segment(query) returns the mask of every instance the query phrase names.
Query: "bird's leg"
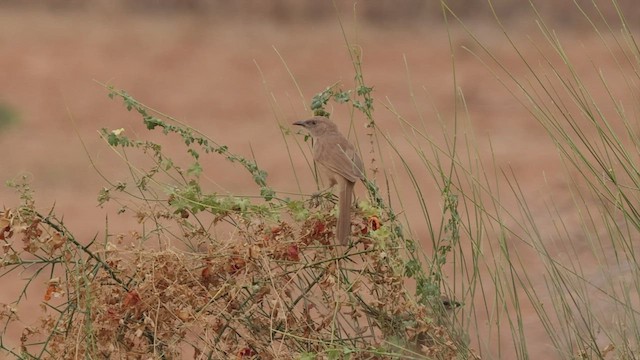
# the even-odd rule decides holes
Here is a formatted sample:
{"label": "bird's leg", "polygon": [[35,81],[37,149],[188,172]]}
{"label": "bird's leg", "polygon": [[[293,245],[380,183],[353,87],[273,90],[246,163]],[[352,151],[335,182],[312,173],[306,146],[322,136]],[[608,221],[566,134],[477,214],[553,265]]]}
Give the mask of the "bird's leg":
{"label": "bird's leg", "polygon": [[320,202],[320,199],[325,198],[335,203],[337,196],[333,193],[333,189],[337,183],[336,179],[330,176],[329,181],[329,186],[323,189],[313,193],[311,196],[311,204],[314,206],[318,206]]}
{"label": "bird's leg", "polygon": [[333,193],[333,189],[336,185],[334,184],[311,194],[310,202],[313,207],[316,207],[320,205],[320,201],[324,198],[330,200],[333,202],[337,201],[335,199],[337,196]]}

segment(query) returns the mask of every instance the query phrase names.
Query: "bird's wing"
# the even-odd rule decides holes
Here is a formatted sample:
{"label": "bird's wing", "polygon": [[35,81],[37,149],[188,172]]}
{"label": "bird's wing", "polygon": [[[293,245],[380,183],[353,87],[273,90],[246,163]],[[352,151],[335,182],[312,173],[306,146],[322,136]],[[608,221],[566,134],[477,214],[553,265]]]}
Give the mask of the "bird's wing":
{"label": "bird's wing", "polygon": [[351,182],[355,182],[364,177],[363,172],[363,163],[352,145],[343,137],[339,136],[329,140],[320,144],[316,158],[318,162],[329,169],[345,178]]}

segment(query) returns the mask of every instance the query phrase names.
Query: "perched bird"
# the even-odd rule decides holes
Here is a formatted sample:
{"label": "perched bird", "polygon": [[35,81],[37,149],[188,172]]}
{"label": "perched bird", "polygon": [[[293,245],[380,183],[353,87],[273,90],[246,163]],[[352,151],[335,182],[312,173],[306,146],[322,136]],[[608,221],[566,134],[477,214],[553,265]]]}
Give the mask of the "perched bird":
{"label": "perched bird", "polygon": [[354,147],[339,131],[335,123],[325,117],[318,116],[307,120],[297,121],[292,124],[301,126],[308,130],[314,140],[313,147],[313,158],[328,180],[331,187],[339,185],[339,201],[336,237],[340,244],[347,245],[351,229],[351,204],[353,191],[356,181],[364,178],[363,164]]}

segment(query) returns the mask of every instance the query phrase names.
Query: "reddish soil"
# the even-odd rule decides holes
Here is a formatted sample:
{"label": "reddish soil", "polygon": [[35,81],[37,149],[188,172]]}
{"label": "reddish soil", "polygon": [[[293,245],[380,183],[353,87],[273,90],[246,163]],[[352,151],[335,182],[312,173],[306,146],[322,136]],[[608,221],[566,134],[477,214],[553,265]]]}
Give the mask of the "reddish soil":
{"label": "reddish soil", "polygon": [[[148,137],[138,118],[107,97],[107,92],[95,80],[127,90],[142,102],[191,124],[245,157],[254,153],[261,167],[268,171],[270,184],[279,191],[299,192],[278,126],[309,116],[308,106],[311,96],[338,80],[352,87],[354,72],[338,23],[288,24],[211,20],[205,17],[181,15],[135,15],[29,11],[1,9],[0,20],[0,103],[17,110],[21,122],[0,130],[2,181],[27,172],[31,178],[39,206],[45,211],[54,205],[57,214],[64,214],[65,223],[82,240],[104,235],[105,210],[96,206],[97,191],[105,184],[88,159],[93,158],[102,173],[115,180],[128,176],[125,166],[95,133],[98,128],[125,128],[128,134]],[[352,24],[346,24],[347,37],[362,48],[366,83],[375,86],[377,122],[415,168],[431,214],[438,214],[442,201],[436,185],[405,137],[411,135],[389,108],[428,133],[438,145],[444,145],[443,126],[450,130],[453,125],[453,72],[447,31],[437,24],[401,27],[362,25],[355,32]],[[467,101],[469,116],[460,132],[476,139],[478,158],[490,165],[493,159],[498,168],[514,173],[530,203],[544,233],[555,234],[542,200],[553,197],[571,223],[573,214],[570,197],[561,179],[567,175],[561,166],[555,148],[540,125],[474,56],[463,50],[463,46],[480,51],[459,28],[451,35],[456,57],[456,79]],[[598,84],[598,74],[590,71],[592,58],[602,67],[613,66],[608,52],[597,37],[567,30],[564,37],[586,82]],[[225,161],[215,159],[205,165],[211,191],[256,193],[249,176]],[[474,29],[495,55],[519,78],[532,78],[499,32],[488,24],[475,24]],[[429,250],[426,227],[420,224],[419,207],[401,164],[388,157],[383,165],[393,173],[406,197],[403,210],[414,219],[413,231]],[[533,313],[525,313],[525,325],[529,327],[531,358],[548,358],[550,345]],[[546,49],[539,35],[525,26],[515,32],[522,48],[537,67],[539,58],[531,41]],[[306,193],[313,190],[311,177],[307,175],[304,159],[293,146],[292,157]],[[135,222],[112,214],[109,221],[112,233],[129,228]],[[369,150],[361,116],[355,116],[356,131],[365,155]],[[18,203],[13,191],[0,187],[0,203],[9,208]],[[335,105],[335,117],[345,131],[347,110]],[[0,303],[9,301],[16,295],[14,290],[0,292]],[[486,350],[495,339],[495,334],[486,334],[485,344],[473,344]],[[543,273],[542,265],[530,260],[530,273]],[[515,205],[506,191],[503,195],[507,206]],[[3,290],[16,286],[1,278]],[[41,298],[36,289],[30,295],[35,303]],[[612,87],[623,81],[612,73]],[[481,334],[483,324],[491,320],[479,318]],[[411,101],[411,90],[415,91],[415,104]],[[587,51],[590,59],[579,55]],[[498,357],[487,352],[485,358]],[[432,108],[438,108],[440,120]],[[508,350],[501,358],[510,358]],[[177,141],[173,146],[183,151]]]}

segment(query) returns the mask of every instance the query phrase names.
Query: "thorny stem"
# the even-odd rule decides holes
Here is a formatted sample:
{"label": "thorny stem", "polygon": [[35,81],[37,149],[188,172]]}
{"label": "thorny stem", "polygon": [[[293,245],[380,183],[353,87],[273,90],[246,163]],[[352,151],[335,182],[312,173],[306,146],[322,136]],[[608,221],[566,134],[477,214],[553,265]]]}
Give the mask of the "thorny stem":
{"label": "thorny stem", "polygon": [[81,244],[77,241],[73,235],[68,231],[64,225],[55,223],[56,222],[51,221],[50,216],[45,216],[35,211],[35,214],[41,221],[60,233],[77,247],[98,263],[110,276],[113,280],[117,282],[124,290],[129,291],[128,286],[121,280],[120,280],[111,267],[106,263],[97,255],[91,251],[88,247]]}

